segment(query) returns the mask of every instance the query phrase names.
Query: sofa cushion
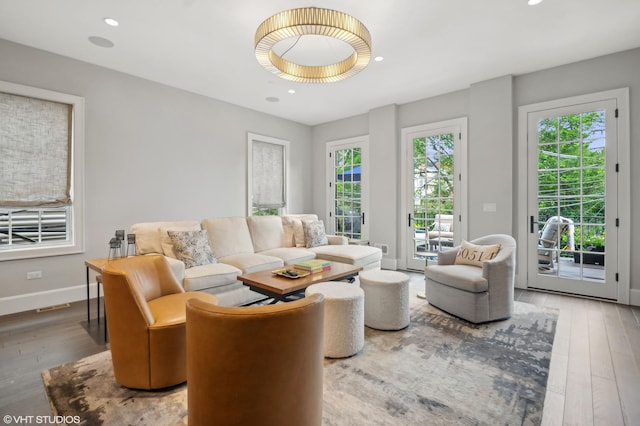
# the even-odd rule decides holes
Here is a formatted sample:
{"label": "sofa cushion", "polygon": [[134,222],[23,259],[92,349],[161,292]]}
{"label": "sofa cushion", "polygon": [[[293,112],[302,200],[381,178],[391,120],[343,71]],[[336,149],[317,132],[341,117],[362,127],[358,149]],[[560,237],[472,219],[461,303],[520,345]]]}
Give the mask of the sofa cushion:
{"label": "sofa cushion", "polygon": [[303,248],[291,247],[282,247],[261,252],[260,254],[279,258],[283,260],[285,265],[289,265],[307,260],[315,259],[316,255],[314,252],[308,250]]}
{"label": "sofa cushion", "polygon": [[131,226],[131,233],[136,234],[136,253],[140,255],[144,254],[155,253],[163,254],[164,253],[161,241],[160,230],[161,227],[183,227],[198,226],[198,221],[165,221],[161,222],[156,222],[138,223]]}
{"label": "sofa cushion", "polygon": [[206,219],[202,221],[202,228],[207,230],[212,251],[215,257],[222,261],[222,258],[238,254],[254,253],[253,245],[247,222],[245,217],[226,217],[224,218],[216,218]]}
{"label": "sofa cushion", "polygon": [[217,259],[214,257],[210,248],[206,230],[188,231],[175,231],[169,230],[167,232],[173,243],[173,250],[177,259],[183,261],[187,269],[194,267],[213,263],[217,263]]}
{"label": "sofa cushion", "polygon": [[213,263],[205,265],[193,267],[185,270],[183,285],[186,291],[196,291],[218,287],[231,284],[237,281],[237,276],[243,272],[232,265],[221,263]]}
{"label": "sofa cushion", "polygon": [[242,254],[237,254],[219,258],[219,261],[236,267],[246,274],[259,271],[280,268],[284,266],[284,261],[280,258],[253,253],[246,253]]}
{"label": "sofa cushion", "polygon": [[483,269],[477,266],[465,265],[457,265],[430,265],[425,268],[425,276],[433,281],[462,290],[474,293],[478,293],[488,291],[488,282],[483,276]]}
{"label": "sofa cushion", "polygon": [[298,218],[286,216],[282,216],[283,229],[284,233],[283,247],[296,247],[296,232],[300,232],[302,234],[298,237],[304,241],[304,235],[302,227],[302,221]]}
{"label": "sofa cushion", "polygon": [[280,216],[250,216],[246,219],[253,243],[254,251],[257,253],[276,248],[284,247],[285,236],[283,222]]}
{"label": "sofa cushion", "polygon": [[382,251],[378,248],[369,246],[349,245],[327,245],[307,249],[315,253],[317,258],[326,260],[333,261],[361,266],[380,261],[382,257]]}

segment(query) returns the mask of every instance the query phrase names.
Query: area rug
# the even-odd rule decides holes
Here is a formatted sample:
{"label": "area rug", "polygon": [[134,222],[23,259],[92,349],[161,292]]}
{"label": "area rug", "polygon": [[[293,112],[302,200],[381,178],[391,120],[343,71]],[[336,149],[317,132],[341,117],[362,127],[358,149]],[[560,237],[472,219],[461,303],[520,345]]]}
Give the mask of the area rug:
{"label": "area rug", "polygon": [[[325,360],[323,424],[328,426],[361,425],[538,425],[541,420],[552,347],[557,319],[557,311],[516,301],[514,314],[511,319],[487,324],[474,325],[449,315],[429,305],[423,300],[412,300],[411,325],[402,331],[388,332],[366,329],[365,347],[358,355],[345,359]],[[75,362],[44,371],[42,375],[54,416],[71,417],[71,424],[106,425],[164,425],[187,424],[186,385],[153,392],[129,390],[118,385],[113,378],[110,352],[106,351]]]}

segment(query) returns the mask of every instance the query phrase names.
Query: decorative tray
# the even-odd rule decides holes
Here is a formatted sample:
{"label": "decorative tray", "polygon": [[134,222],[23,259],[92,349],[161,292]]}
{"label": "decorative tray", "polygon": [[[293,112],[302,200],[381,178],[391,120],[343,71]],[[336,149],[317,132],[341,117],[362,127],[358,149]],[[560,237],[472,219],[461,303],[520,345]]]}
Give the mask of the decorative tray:
{"label": "decorative tray", "polygon": [[[272,271],[273,274],[287,278],[294,279],[301,278],[310,275],[310,273],[306,272],[298,271],[291,269],[286,268],[283,268]],[[296,275],[290,275],[286,273],[288,272],[292,272]]]}

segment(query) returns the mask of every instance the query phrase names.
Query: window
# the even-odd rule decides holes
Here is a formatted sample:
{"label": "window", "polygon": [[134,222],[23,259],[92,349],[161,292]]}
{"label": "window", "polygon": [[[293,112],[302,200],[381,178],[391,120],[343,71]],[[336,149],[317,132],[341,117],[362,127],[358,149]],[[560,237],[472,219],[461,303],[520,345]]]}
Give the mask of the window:
{"label": "window", "polygon": [[83,98],[0,81],[0,260],[7,260],[74,253],[83,251],[82,216],[82,169],[84,106]]}
{"label": "window", "polygon": [[248,215],[278,215],[283,214],[287,203],[287,168],[286,153],[288,146],[288,141],[273,138],[249,133],[248,138]]}

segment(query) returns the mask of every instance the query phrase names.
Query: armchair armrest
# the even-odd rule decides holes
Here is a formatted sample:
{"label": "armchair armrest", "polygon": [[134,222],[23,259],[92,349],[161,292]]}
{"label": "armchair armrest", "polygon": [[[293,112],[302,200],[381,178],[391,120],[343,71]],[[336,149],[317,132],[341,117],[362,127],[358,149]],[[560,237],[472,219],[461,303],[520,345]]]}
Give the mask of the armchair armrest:
{"label": "armchair armrest", "polygon": [[348,238],[344,236],[328,235],[327,234],[328,244],[331,245],[348,245]]}
{"label": "armchair armrest", "polygon": [[508,284],[509,281],[512,281],[515,273],[515,249],[511,247],[503,247],[494,259],[488,261],[484,261],[482,265],[483,271],[483,276],[490,284],[503,283]]}
{"label": "armchair armrest", "polygon": [[545,248],[552,248],[555,246],[556,242],[555,240],[549,240],[541,238],[539,238],[539,245],[540,245]]}

